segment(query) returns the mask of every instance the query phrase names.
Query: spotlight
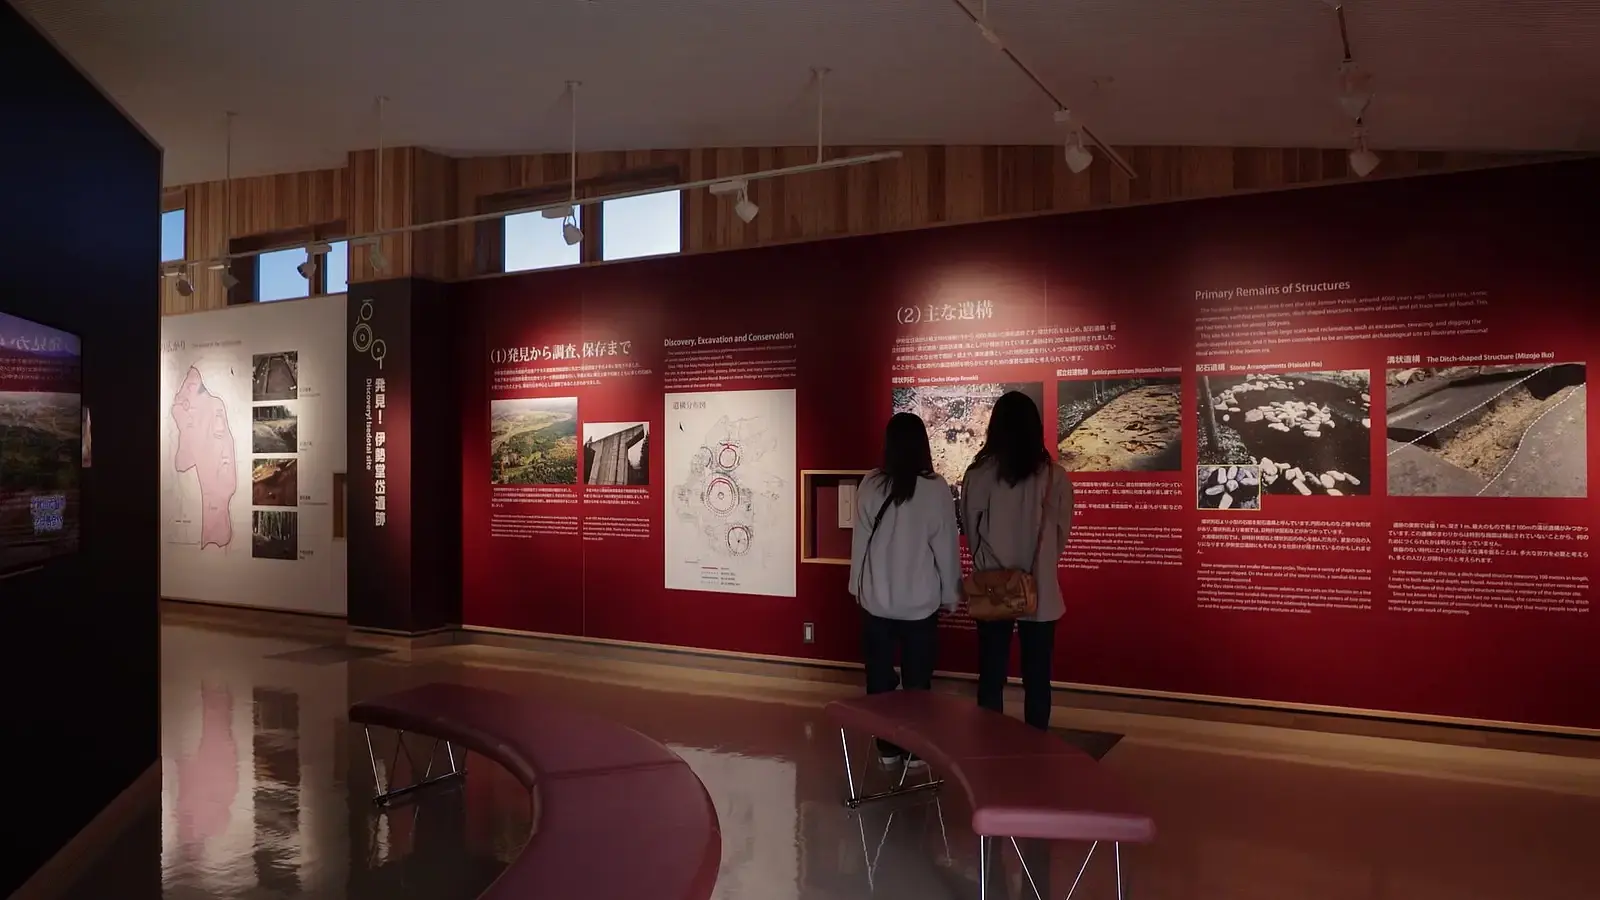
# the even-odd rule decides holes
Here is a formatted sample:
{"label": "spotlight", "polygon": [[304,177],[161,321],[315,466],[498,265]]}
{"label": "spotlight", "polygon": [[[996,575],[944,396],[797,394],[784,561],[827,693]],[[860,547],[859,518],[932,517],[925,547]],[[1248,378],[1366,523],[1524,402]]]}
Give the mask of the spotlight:
{"label": "spotlight", "polygon": [[1371,174],[1381,162],[1381,158],[1375,153],[1366,147],[1364,143],[1349,152],[1348,157],[1350,168],[1358,177],[1364,178]]}
{"label": "spotlight", "polygon": [[759,206],[748,199],[747,191],[741,190],[738,194],[734,209],[737,216],[745,223],[749,223],[759,214]]}
{"label": "spotlight", "polygon": [[225,289],[230,291],[239,285],[239,280],[227,269],[223,269],[221,277],[222,283]]}
{"label": "spotlight", "polygon": [[743,179],[731,179],[714,183],[709,186],[710,193],[715,196],[733,195],[735,199],[734,211],[743,222],[749,223],[759,214],[759,206],[748,199],[748,182]]}
{"label": "spotlight", "polygon": [[297,266],[297,271],[300,275],[308,280],[313,279],[317,268],[315,257],[311,257]]}
{"label": "spotlight", "polygon": [[583,233],[577,224],[574,215],[569,215],[564,222],[562,232],[564,240],[569,246],[579,244],[583,238]]}
{"label": "spotlight", "polygon": [[194,293],[194,285],[186,274],[179,274],[177,280],[175,287],[178,294],[183,297],[191,297]]}
{"label": "spotlight", "polygon": [[367,259],[368,263],[375,272],[380,274],[384,273],[388,266],[388,261],[380,246],[380,239],[375,236],[366,236],[358,238],[351,239],[350,247],[368,247]]}
{"label": "spotlight", "polygon": [[1081,134],[1066,145],[1064,151],[1064,159],[1070,171],[1075,174],[1081,173],[1090,167],[1094,159],[1093,151],[1083,145]]}

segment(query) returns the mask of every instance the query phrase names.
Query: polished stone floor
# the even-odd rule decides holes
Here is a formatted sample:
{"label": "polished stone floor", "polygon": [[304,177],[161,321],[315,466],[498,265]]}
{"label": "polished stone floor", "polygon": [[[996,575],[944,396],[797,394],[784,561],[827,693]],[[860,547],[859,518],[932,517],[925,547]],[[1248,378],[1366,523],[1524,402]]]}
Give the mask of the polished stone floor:
{"label": "polished stone floor", "polygon": [[[849,684],[809,682],[667,655],[615,659],[594,653],[451,646],[401,655],[343,647],[336,632],[229,627],[170,618],[164,630],[161,864],[165,897],[470,898],[482,890],[528,838],[530,811],[526,792],[494,764],[474,758],[466,783],[381,814],[366,801],[374,781],[362,733],[344,720],[352,700],[431,680],[455,680],[559,700],[624,722],[671,745],[687,759],[713,795],[726,837],[717,896],[729,900],[819,900],[976,897],[976,846],[957,790],[936,803],[850,814],[839,802],[843,788],[838,739],[820,713],[820,703],[853,690]],[[1590,900],[1600,895],[1600,760],[1593,744],[1530,739],[1531,752],[1281,728],[1058,707],[1054,720],[1095,751],[1149,804],[1161,829],[1157,843],[1126,854],[1131,897],[1141,900]],[[1064,897],[1087,847],[1026,848],[1047,897]],[[1077,896],[1114,898],[1109,859],[1100,855]],[[1027,897],[1022,871],[1008,852],[999,896]],[[626,866],[627,847],[603,848],[598,858]],[[384,767],[395,745],[387,738],[377,746]]]}

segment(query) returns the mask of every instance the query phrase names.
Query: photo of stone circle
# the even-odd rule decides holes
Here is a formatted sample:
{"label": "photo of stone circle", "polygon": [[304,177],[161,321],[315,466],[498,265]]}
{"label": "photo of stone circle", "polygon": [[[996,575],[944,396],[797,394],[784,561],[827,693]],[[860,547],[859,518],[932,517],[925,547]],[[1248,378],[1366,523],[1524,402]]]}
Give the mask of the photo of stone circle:
{"label": "photo of stone circle", "polygon": [[1182,461],[1181,423],[1182,419],[1180,379],[1170,378],[1063,381],[1058,383],[1057,422],[1059,460],[1069,472],[1179,472]]}
{"label": "photo of stone circle", "polygon": [[1202,465],[1197,468],[1198,508],[1202,510],[1259,510],[1261,506],[1262,474],[1258,466],[1214,466]]}
{"label": "photo of stone circle", "polygon": [[1454,497],[1585,498],[1587,494],[1587,437],[1586,364],[1580,363],[1441,368],[1390,368],[1386,374],[1387,488],[1390,495]]}
{"label": "photo of stone circle", "polygon": [[927,427],[935,471],[957,489],[967,469],[984,443],[990,417],[995,401],[1006,392],[1018,391],[1032,398],[1043,414],[1043,383],[1035,382],[937,385],[893,388],[892,409],[893,413],[909,412],[921,418]]}
{"label": "photo of stone circle", "polygon": [[1366,370],[1331,371],[1207,376],[1200,377],[1198,404],[1198,460],[1201,465],[1258,467],[1261,491],[1269,494],[1334,497],[1371,494],[1370,372]]}

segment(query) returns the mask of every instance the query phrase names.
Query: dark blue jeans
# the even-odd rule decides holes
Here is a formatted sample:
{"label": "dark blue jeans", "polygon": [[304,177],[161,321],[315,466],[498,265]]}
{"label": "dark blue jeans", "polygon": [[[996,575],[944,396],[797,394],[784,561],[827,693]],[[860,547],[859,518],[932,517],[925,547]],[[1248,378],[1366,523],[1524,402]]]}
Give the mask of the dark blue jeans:
{"label": "dark blue jeans", "polygon": [[1019,620],[977,621],[979,652],[978,704],[984,708],[1003,713],[1004,690],[1008,678],[1012,632],[1015,627],[1021,652],[1021,671],[1024,690],[1024,719],[1027,724],[1041,730],[1048,730],[1052,699],[1051,679],[1055,623]]}
{"label": "dark blue jeans", "polygon": [[[907,690],[931,690],[937,647],[937,614],[918,620],[899,620],[877,616],[863,610],[863,654],[866,678],[866,690],[869,695],[888,692],[902,686]],[[881,756],[902,756],[906,751],[880,739],[878,746]],[[895,658],[898,649],[900,662],[899,675],[895,669]]]}

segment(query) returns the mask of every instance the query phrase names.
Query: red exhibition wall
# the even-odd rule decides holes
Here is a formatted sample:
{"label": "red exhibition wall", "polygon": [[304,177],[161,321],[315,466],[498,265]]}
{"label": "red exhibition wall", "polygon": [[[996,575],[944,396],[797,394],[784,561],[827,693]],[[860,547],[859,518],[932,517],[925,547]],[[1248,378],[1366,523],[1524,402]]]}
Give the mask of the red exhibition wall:
{"label": "red exhibition wall", "polygon": [[[871,468],[890,412],[910,409],[928,421],[940,471],[958,479],[1002,389],[1030,392],[1077,491],[1073,538],[1058,570],[1068,605],[1057,639],[1057,680],[1123,689],[1588,729],[1600,728],[1600,629],[1592,612],[1596,564],[1587,544],[1596,518],[1586,479],[1597,458],[1586,403],[1586,369],[1600,336],[1600,272],[1585,219],[1600,200],[1600,165],[1586,161],[976,225],[497,278],[460,286],[467,327],[462,393],[464,624],[474,626],[825,660],[856,660],[859,624],[844,566],[798,562],[804,471]],[[970,621],[958,614],[943,622],[940,668],[972,672],[976,655]]]}

